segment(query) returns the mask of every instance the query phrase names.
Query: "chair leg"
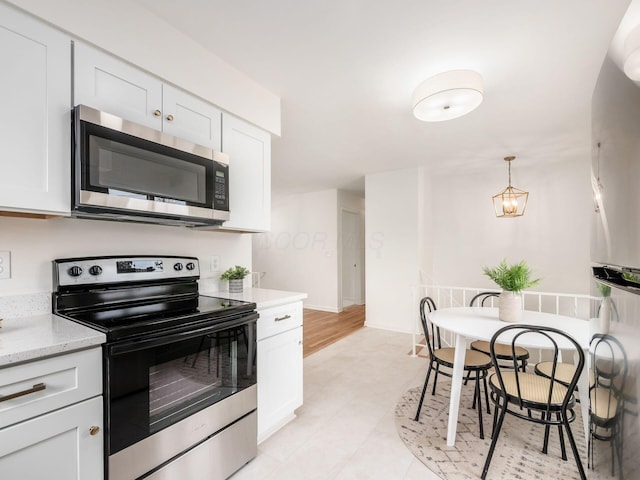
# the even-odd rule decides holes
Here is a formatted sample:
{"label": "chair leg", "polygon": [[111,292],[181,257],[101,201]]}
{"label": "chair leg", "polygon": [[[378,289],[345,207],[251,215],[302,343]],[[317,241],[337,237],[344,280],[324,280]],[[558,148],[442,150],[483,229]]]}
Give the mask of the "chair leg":
{"label": "chair leg", "polygon": [[476,371],[475,386],[475,396],[477,397],[477,401],[479,425],[479,433],[480,439],[484,439],[484,432],[482,414],[482,410],[481,395],[480,388],[479,373],[480,372]]}
{"label": "chair leg", "polygon": [[483,373],[483,381],[484,389],[485,401],[487,408],[487,413],[491,415],[489,398],[487,384],[487,380],[486,380],[488,373],[489,372],[485,371]]}
{"label": "chair leg", "polygon": [[467,374],[464,381],[464,385],[466,386],[471,375],[471,371],[469,371],[471,370],[467,371]]}
{"label": "chair leg", "polygon": [[[495,448],[497,441],[503,422],[506,412],[506,400],[504,406],[500,410],[500,415],[495,426],[494,432],[492,436],[492,440],[491,443],[482,472],[481,479],[485,480],[487,475],[490,464]],[[498,405],[500,403],[496,403],[494,410],[497,415]]]}
{"label": "chair leg", "polygon": [[562,412],[561,416],[562,422],[566,430],[568,439],[574,456],[581,480],[586,480],[586,476],[580,457],[570,426],[569,422],[566,415],[566,412]]}
{"label": "chair leg", "polygon": [[622,450],[623,440],[621,434],[621,430],[617,425],[613,427],[615,431],[613,442],[617,443],[616,444],[616,450],[618,462],[618,474],[619,480],[623,480],[622,461]]}
{"label": "chair leg", "polygon": [[[545,425],[545,430],[543,444],[542,453],[547,454],[548,452],[548,445],[549,439],[550,425],[546,424],[548,425]],[[543,419],[544,417],[544,412],[543,414]]]}
{"label": "chair leg", "polygon": [[193,361],[192,364],[191,368],[194,368],[195,365],[201,349],[202,349],[206,336],[207,335],[203,335],[199,344],[199,346]]}
{"label": "chair leg", "polygon": [[439,370],[439,364],[436,363],[435,370],[434,381],[431,395],[435,395],[436,387],[438,378]]}
{"label": "chair leg", "polygon": [[430,360],[427,373],[419,402],[415,417],[414,416],[414,421],[418,421],[421,409],[424,399],[427,388],[428,383],[432,368],[432,364]]}
{"label": "chair leg", "polygon": [[[561,450],[561,458],[566,461],[567,459],[564,437],[561,425],[558,425],[559,439]],[[561,422],[561,414],[558,412],[556,415],[557,420]]]}

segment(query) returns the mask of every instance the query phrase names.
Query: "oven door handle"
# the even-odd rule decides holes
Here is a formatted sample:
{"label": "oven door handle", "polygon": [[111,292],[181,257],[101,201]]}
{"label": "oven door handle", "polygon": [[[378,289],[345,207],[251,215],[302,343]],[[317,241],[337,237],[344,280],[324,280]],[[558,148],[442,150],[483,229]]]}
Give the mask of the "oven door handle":
{"label": "oven door handle", "polygon": [[[245,315],[239,318],[222,323],[196,329],[188,329],[183,331],[166,333],[162,335],[159,334],[152,337],[147,337],[115,344],[108,346],[109,355],[117,355],[155,347],[164,345],[219,332],[252,323],[257,321],[258,317],[257,312],[249,315]],[[252,329],[249,329],[249,342],[253,341],[251,337],[253,336]]]}

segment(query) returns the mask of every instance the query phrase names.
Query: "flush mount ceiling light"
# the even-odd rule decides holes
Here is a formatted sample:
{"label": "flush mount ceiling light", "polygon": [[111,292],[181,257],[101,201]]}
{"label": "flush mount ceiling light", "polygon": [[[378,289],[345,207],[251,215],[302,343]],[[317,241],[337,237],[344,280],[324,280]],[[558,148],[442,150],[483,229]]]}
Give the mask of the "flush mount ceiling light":
{"label": "flush mount ceiling light", "polygon": [[509,156],[504,158],[505,161],[509,162],[509,183],[507,188],[492,197],[494,206],[495,213],[498,218],[508,218],[522,216],[524,213],[529,193],[525,191],[516,188],[511,185],[511,163],[515,158],[515,156]]}
{"label": "flush mount ceiling light", "polygon": [[413,93],[412,100],[413,115],[421,121],[435,122],[444,121],[460,117],[472,111],[479,106],[483,99],[483,79],[477,72],[469,70],[451,70],[429,78],[416,87]]}
{"label": "flush mount ceiling light", "polygon": [[640,81],[640,25],[637,25],[630,33],[625,40],[624,45],[624,73],[631,79],[635,81]]}

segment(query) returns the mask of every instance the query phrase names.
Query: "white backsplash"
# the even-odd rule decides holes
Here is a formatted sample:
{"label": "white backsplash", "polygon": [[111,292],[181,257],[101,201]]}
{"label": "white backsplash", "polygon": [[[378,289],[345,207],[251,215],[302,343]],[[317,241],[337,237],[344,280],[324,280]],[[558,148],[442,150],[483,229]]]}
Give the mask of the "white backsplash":
{"label": "white backsplash", "polygon": [[51,313],[51,293],[47,292],[42,293],[18,295],[0,297],[0,318],[19,318]]}

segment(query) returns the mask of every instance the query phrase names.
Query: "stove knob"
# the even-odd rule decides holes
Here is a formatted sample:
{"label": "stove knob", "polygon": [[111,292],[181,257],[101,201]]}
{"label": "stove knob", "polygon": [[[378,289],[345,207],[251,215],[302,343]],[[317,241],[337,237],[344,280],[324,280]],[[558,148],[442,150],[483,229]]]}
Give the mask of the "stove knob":
{"label": "stove knob", "polygon": [[77,266],[73,266],[68,269],[68,274],[72,277],[79,277],[82,273],[83,271],[81,267]]}
{"label": "stove knob", "polygon": [[92,275],[97,276],[101,274],[103,270],[99,265],[94,265],[89,268],[89,273]]}
{"label": "stove knob", "polygon": [[191,262],[190,262],[186,264],[186,269],[191,271],[195,269],[195,263]]}
{"label": "stove knob", "polygon": [[183,264],[178,262],[179,263],[174,264],[174,270],[179,271],[181,271],[183,268]]}

